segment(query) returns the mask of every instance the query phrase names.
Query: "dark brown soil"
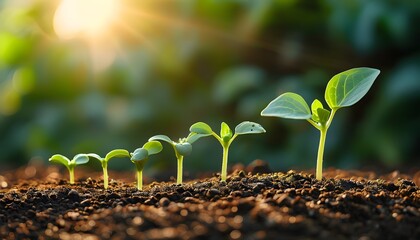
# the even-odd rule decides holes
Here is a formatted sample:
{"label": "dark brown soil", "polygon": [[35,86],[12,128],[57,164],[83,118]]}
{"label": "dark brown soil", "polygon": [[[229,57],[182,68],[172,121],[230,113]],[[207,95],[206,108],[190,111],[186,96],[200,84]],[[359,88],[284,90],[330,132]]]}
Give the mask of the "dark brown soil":
{"label": "dark brown soil", "polygon": [[[317,181],[312,175],[290,171],[286,173],[254,174],[238,171],[228,177],[227,183],[219,182],[217,177],[189,181],[182,185],[164,182],[155,182],[146,186],[144,191],[136,191],[134,182],[111,181],[109,190],[103,190],[102,182],[89,178],[80,180],[74,185],[69,185],[63,176],[55,180],[50,176],[41,180],[21,180],[16,183],[10,183],[0,176],[0,224],[0,239],[203,239],[410,239],[420,239],[420,190],[409,176],[405,176],[395,172],[382,177],[386,179],[367,180],[377,177],[373,172],[347,172],[333,169],[325,172],[325,180]],[[54,172],[56,179],[59,174]]]}

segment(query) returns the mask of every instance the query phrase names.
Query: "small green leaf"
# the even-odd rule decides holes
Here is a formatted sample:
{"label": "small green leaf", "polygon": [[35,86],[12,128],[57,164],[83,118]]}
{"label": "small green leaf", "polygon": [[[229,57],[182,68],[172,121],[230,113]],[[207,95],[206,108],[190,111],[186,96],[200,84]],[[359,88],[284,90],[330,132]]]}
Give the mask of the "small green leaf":
{"label": "small green leaf", "polygon": [[233,133],[229,126],[224,122],[222,122],[221,125],[220,136],[223,140],[223,141],[227,142],[228,141],[232,138],[233,134]]}
{"label": "small green leaf", "polygon": [[326,109],[320,108],[318,108],[317,111],[317,115],[319,120],[317,121],[322,124],[323,124],[327,123],[328,120],[330,115],[330,111]]}
{"label": "small green leaf", "polygon": [[169,142],[167,143],[173,144],[173,142],[168,136],[164,135],[156,135],[152,137],[147,141],[160,141]]}
{"label": "small green leaf", "polygon": [[175,146],[176,151],[180,154],[180,155],[185,156],[189,155],[192,151],[192,145],[190,143],[186,142],[184,143],[176,143]]}
{"label": "small green leaf", "polygon": [[190,127],[190,132],[191,132],[199,134],[206,134],[210,135],[213,131],[209,125],[203,122],[198,122],[194,124]]}
{"label": "small green leaf", "polygon": [[338,109],[342,107],[347,107],[357,103],[360,99],[364,97],[369,90],[373,84],[378,75],[379,75],[380,71],[376,69],[363,67],[364,68],[354,68],[340,73],[336,75],[328,82],[325,93],[325,99],[327,103],[331,109]]}
{"label": "small green leaf", "polygon": [[268,105],[261,113],[262,116],[270,116],[286,118],[293,119],[307,119],[311,118],[311,113],[309,107],[305,101],[300,95],[293,93],[288,92],[281,95],[269,103]]}
{"label": "small green leaf", "polygon": [[88,162],[89,162],[89,158],[87,154],[77,154],[73,159],[71,162],[72,162],[76,165],[79,165],[84,164]]}
{"label": "small green leaf", "polygon": [[128,151],[124,149],[116,149],[111,151],[105,156],[105,160],[108,161],[112,158],[117,158],[130,157],[130,155]]}
{"label": "small green leaf", "polygon": [[203,137],[206,137],[211,135],[209,134],[200,134],[192,132],[191,132],[187,138],[187,142],[191,144],[198,140],[199,139]]}
{"label": "small green leaf", "polygon": [[149,154],[147,150],[143,148],[137,148],[131,155],[131,161],[140,161],[144,160],[148,158]]}
{"label": "small green leaf", "polygon": [[89,157],[91,157],[96,159],[100,161],[101,163],[104,159],[97,154],[93,153],[88,153],[90,154],[85,154]]}
{"label": "small green leaf", "polygon": [[251,134],[264,133],[266,132],[264,128],[259,124],[254,122],[246,121],[244,121],[236,126],[235,129],[235,134],[239,135],[246,134]]}
{"label": "small green leaf", "polygon": [[69,166],[70,162],[70,160],[66,157],[60,154],[57,154],[53,155],[50,159],[49,157],[49,161],[56,163],[62,164],[66,166]]}
{"label": "small green leaf", "polygon": [[149,141],[143,145],[144,146],[142,147],[148,151],[148,155],[151,155],[156,154],[162,151],[163,147],[161,143],[157,141]]}
{"label": "small green leaf", "polygon": [[320,121],[318,114],[318,110],[319,108],[323,109],[323,104],[317,99],[316,99],[312,102],[311,107],[312,115],[312,119],[317,122],[321,122]]}

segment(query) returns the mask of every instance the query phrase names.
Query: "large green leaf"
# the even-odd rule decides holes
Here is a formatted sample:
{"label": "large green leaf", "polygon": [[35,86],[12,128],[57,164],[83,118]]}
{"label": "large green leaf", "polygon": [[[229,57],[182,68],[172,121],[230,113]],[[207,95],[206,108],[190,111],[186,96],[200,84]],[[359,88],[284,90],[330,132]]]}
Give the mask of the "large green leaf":
{"label": "large green leaf", "polygon": [[331,109],[338,109],[338,108],[350,106],[358,102],[369,90],[373,84],[378,75],[379,75],[380,71],[376,69],[363,67],[364,68],[356,68],[345,71],[340,73],[336,75],[331,79],[327,85],[325,93],[325,99],[327,103]]}
{"label": "large green leaf", "polygon": [[105,156],[105,160],[108,161],[112,158],[117,158],[130,157],[130,155],[128,151],[124,149],[116,149],[111,151]]}
{"label": "large green leaf", "polygon": [[175,148],[178,153],[183,156],[185,156],[189,155],[192,151],[192,145],[190,143],[186,142],[184,143],[179,143],[175,144]]}
{"label": "large green leaf", "polygon": [[293,119],[307,119],[311,118],[311,113],[309,107],[305,101],[300,95],[293,93],[288,92],[281,95],[269,103],[268,105],[261,113],[262,116],[272,116]]}
{"label": "large green leaf", "polygon": [[209,125],[203,122],[198,122],[194,124],[190,127],[190,132],[193,132],[199,134],[206,134],[210,135],[213,131]]}
{"label": "large green leaf", "polygon": [[236,126],[235,129],[235,134],[239,135],[246,134],[251,134],[264,133],[266,132],[264,128],[259,124],[254,122],[246,121],[244,121]]}
{"label": "large green leaf", "polygon": [[78,154],[76,155],[75,155],[71,162],[75,164],[75,165],[79,165],[84,164],[88,162],[89,162],[89,158],[87,154]]}
{"label": "large green leaf", "polygon": [[144,146],[142,147],[148,151],[148,155],[151,155],[156,154],[162,151],[163,147],[161,143],[157,141],[149,141],[143,145]]}
{"label": "large green leaf", "polygon": [[70,160],[66,157],[60,154],[56,154],[54,155],[50,158],[49,159],[50,162],[58,163],[68,167],[70,163]]}
{"label": "large green leaf", "polygon": [[150,140],[147,141],[162,141],[167,142],[171,144],[173,144],[173,142],[168,136],[164,135],[156,135],[154,136],[148,139]]}
{"label": "large green leaf", "polygon": [[143,148],[137,148],[131,155],[131,161],[135,162],[136,161],[140,161],[144,160],[148,158],[149,154],[147,150]]}

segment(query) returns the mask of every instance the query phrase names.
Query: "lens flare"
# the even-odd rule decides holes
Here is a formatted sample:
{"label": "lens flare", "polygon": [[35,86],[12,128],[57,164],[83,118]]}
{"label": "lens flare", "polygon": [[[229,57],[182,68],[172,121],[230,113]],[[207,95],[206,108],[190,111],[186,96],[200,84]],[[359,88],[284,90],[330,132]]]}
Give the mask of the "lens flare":
{"label": "lens flare", "polygon": [[116,0],[62,0],[55,13],[54,18],[54,30],[59,37],[63,39],[69,39],[77,37],[94,38],[99,37],[108,31],[115,17],[118,8]]}

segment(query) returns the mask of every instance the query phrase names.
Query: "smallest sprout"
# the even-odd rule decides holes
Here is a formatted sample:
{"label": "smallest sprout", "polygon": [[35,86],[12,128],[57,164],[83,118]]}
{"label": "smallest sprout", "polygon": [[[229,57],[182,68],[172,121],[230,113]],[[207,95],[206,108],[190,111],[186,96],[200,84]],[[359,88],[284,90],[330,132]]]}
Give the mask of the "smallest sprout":
{"label": "smallest sprout", "polygon": [[162,151],[163,148],[161,143],[157,141],[150,141],[146,143],[141,148],[137,148],[132,154],[131,152],[131,160],[135,165],[136,169],[137,181],[137,186],[138,190],[142,190],[143,182],[143,177],[142,173],[144,168],[144,166],[148,160],[150,155],[156,154]]}
{"label": "smallest sprout", "polygon": [[128,151],[123,149],[116,149],[111,151],[103,158],[98,155],[94,153],[90,153],[86,155],[89,157],[91,157],[96,159],[101,162],[101,165],[103,169],[104,186],[104,190],[108,188],[108,171],[107,169],[108,165],[108,161],[113,158],[117,158],[130,157],[130,155]]}
{"label": "smallest sprout", "polygon": [[73,159],[71,160],[64,156],[59,154],[55,154],[48,160],[51,162],[59,163],[62,164],[68,169],[70,178],[70,184],[74,184],[75,183],[74,178],[74,169],[76,165],[87,164],[85,163],[89,162],[89,158],[87,154],[79,154],[75,155]]}

